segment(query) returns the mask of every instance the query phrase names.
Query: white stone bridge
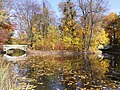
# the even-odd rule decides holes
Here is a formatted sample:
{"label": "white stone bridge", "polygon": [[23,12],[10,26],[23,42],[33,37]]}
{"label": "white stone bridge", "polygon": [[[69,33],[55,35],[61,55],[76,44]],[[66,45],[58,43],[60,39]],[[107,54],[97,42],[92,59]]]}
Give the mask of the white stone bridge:
{"label": "white stone bridge", "polygon": [[15,62],[21,60],[27,60],[27,54],[24,54],[20,56],[10,56],[6,54],[5,55],[4,53],[3,58],[9,61],[14,61]]}
{"label": "white stone bridge", "polygon": [[27,45],[3,45],[3,50],[6,51],[10,50],[11,49],[20,49],[24,51],[27,51]]}

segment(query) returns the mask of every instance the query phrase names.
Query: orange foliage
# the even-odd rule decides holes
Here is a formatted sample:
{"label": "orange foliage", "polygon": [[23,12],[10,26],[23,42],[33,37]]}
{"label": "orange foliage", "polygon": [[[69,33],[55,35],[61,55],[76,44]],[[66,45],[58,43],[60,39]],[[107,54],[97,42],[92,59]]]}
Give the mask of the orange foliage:
{"label": "orange foliage", "polygon": [[1,25],[0,26],[0,49],[2,49],[2,45],[7,43],[7,42],[10,37],[10,35],[9,37],[10,33],[14,30],[14,25],[13,25],[10,23],[6,23]]}

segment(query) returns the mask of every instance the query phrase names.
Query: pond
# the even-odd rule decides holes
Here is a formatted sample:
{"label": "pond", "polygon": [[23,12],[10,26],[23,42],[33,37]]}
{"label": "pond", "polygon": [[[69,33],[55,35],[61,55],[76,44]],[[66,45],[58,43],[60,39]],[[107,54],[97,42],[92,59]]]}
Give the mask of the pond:
{"label": "pond", "polygon": [[[58,55],[59,56],[54,55],[48,56],[30,55],[26,60],[22,60],[14,62],[9,62],[11,65],[12,74],[13,73],[21,78],[22,79],[16,79],[18,80],[17,83],[22,83],[22,82],[26,83],[27,86],[25,87],[26,89],[29,85],[31,88],[29,89],[29,88],[25,90],[110,90],[110,89],[119,90],[120,84],[120,56],[117,52],[117,54],[113,54],[103,53],[104,57],[98,58],[98,56],[96,55],[87,55],[89,56],[83,55],[70,56]],[[21,84],[17,84],[17,86],[19,85]]]}

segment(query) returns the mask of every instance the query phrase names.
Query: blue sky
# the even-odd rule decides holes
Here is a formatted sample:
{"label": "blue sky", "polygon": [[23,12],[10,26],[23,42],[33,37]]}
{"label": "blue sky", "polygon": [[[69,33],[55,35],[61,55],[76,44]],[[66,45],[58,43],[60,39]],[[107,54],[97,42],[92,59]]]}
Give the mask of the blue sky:
{"label": "blue sky", "polygon": [[[108,6],[109,10],[108,13],[113,12],[117,13],[117,15],[120,11],[120,0],[107,0],[109,1]],[[59,15],[58,3],[62,1],[65,1],[63,0],[48,0],[51,4],[52,9],[55,10],[56,14]],[[75,1],[76,1],[77,0],[75,0]]]}
{"label": "blue sky", "polygon": [[110,8],[110,11],[108,12],[116,12],[118,15],[120,11],[120,0],[109,0],[109,3],[108,8]]}

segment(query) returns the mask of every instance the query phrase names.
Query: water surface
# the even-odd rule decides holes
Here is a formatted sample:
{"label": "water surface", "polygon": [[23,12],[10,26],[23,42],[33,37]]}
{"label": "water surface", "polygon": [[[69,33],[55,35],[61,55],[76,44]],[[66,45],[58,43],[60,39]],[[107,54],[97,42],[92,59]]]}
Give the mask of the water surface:
{"label": "water surface", "polygon": [[117,90],[119,88],[120,84],[119,82],[120,80],[120,57],[118,54],[109,54],[105,53],[104,55],[105,57],[98,58],[98,56],[96,55],[91,55],[85,56],[87,55],[71,56],[59,56],[61,55],[55,56],[40,56],[36,55],[28,56],[27,60],[22,60],[15,62],[14,63],[13,67],[14,73],[18,74],[21,77],[25,77],[28,79],[24,80],[22,80],[28,84],[33,85],[33,90],[80,90],[82,89],[87,90],[85,89],[92,90],[106,90],[113,89]]}

